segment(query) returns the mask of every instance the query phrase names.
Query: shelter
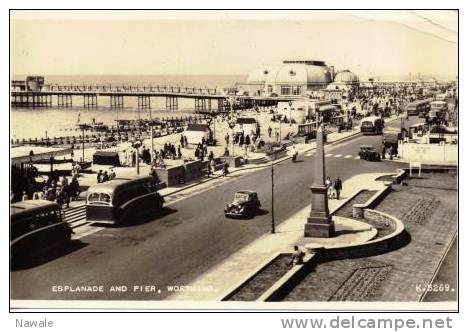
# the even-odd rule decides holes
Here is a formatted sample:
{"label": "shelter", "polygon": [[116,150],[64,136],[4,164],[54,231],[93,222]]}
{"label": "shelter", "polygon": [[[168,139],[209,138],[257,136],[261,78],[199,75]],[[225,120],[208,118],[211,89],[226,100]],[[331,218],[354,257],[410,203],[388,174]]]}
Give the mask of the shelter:
{"label": "shelter", "polygon": [[184,133],[184,134],[187,138],[187,143],[190,144],[197,144],[201,143],[203,138],[207,141],[208,141],[211,135],[211,130],[208,124],[188,124],[188,125]]}
{"label": "shelter", "polygon": [[103,165],[120,166],[120,162],[118,153],[117,152],[109,151],[96,151],[93,156],[93,164],[96,165]]}
{"label": "shelter", "polygon": [[237,133],[244,132],[245,134],[256,133],[258,124],[255,118],[247,117],[241,117],[237,118],[234,130]]}

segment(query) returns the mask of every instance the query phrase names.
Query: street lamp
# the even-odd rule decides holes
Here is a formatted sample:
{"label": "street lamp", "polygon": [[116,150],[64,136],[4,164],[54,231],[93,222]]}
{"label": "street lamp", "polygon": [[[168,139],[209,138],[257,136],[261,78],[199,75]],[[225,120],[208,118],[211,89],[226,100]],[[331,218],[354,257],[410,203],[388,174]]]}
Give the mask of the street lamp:
{"label": "street lamp", "polygon": [[212,111],[211,115],[211,118],[207,119],[208,125],[212,125],[210,124],[213,123],[213,134],[212,138],[213,142],[212,143],[214,147],[216,144],[216,126],[215,124],[216,122]]}
{"label": "street lamp", "polygon": [[84,124],[80,124],[79,127],[82,131],[82,162],[84,162],[85,156],[85,143],[84,136],[85,130],[89,130],[91,127],[90,125]]}
{"label": "street lamp", "polygon": [[151,143],[151,160],[153,163],[154,159],[154,147],[153,130],[153,126],[151,122],[150,127]]}
{"label": "street lamp", "polygon": [[212,112],[213,129],[213,145],[216,146],[216,118],[213,111]]}
{"label": "street lamp", "polygon": [[139,147],[141,146],[141,142],[139,141],[137,141],[133,143],[133,148],[137,149],[136,150],[136,165],[137,175],[141,174],[140,173],[139,160]]}
{"label": "street lamp", "polygon": [[234,146],[235,148],[234,139],[234,130],[236,123],[237,122],[233,119],[231,119],[228,123],[230,128],[231,128],[232,132],[231,130],[232,138],[231,136],[232,146],[232,156],[234,156]]}
{"label": "street lamp", "polygon": [[271,165],[271,233],[274,234],[275,232],[275,224],[274,205],[274,161],[276,160],[277,152],[276,150],[273,150]]}

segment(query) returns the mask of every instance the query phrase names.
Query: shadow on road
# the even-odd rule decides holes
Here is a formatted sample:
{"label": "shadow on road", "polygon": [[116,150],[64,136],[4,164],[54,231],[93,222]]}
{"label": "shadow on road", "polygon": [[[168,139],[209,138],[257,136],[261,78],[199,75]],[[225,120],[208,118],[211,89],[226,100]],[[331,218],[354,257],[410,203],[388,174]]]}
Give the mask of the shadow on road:
{"label": "shadow on road", "polygon": [[261,209],[260,207],[255,215],[257,216],[261,216],[266,215],[270,212],[269,211],[265,209]]}
{"label": "shadow on road", "polygon": [[[178,210],[170,208],[171,207],[164,207],[162,210],[157,213],[154,213],[136,217],[134,218],[129,219],[119,224],[113,225],[110,226],[116,228],[123,227],[129,227],[136,226],[158,221],[158,219],[164,218],[165,217],[178,211]],[[109,227],[109,225],[106,226]]]}
{"label": "shadow on road", "polygon": [[72,240],[66,245],[51,250],[45,253],[37,254],[36,256],[24,257],[18,257],[11,261],[11,270],[22,270],[32,268],[47,263],[76,251],[83,248],[89,244],[83,242],[79,240]]}

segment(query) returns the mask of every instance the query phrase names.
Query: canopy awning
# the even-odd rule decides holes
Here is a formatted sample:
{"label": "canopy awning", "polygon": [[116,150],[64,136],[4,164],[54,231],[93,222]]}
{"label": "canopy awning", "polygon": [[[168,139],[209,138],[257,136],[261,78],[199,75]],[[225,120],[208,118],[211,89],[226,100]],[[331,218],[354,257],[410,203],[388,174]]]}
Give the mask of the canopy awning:
{"label": "canopy awning", "polygon": [[333,111],[335,110],[335,107],[332,105],[322,105],[324,106],[319,106],[319,108],[317,110],[318,112]]}

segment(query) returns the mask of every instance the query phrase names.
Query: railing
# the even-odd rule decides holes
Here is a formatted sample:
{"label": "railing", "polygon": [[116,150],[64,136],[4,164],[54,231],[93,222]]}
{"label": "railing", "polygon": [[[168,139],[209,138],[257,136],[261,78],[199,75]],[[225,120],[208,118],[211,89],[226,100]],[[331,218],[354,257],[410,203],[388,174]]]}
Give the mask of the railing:
{"label": "railing", "polygon": [[217,88],[196,88],[190,87],[168,86],[164,86],[158,85],[154,86],[124,85],[117,86],[107,85],[62,85],[51,83],[44,86],[41,91],[48,92],[94,92],[98,93],[113,92],[136,93],[165,93],[188,94],[216,95],[220,95],[221,93]]}

